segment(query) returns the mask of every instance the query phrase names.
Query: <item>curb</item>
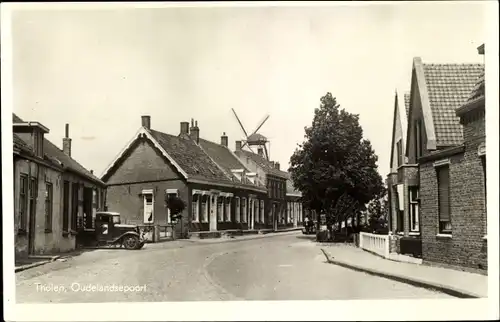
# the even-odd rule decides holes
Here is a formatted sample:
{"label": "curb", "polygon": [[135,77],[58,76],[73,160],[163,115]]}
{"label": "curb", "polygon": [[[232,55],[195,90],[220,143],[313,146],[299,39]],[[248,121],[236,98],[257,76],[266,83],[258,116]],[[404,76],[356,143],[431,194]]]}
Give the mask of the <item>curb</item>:
{"label": "curb", "polygon": [[447,286],[441,284],[433,283],[426,281],[401,275],[393,274],[363,267],[355,265],[345,262],[337,260],[333,260],[327,252],[321,247],[321,250],[325,256],[328,263],[336,265],[353,270],[363,272],[372,275],[389,279],[422,288],[433,289],[446,294],[459,298],[483,298],[483,297],[475,293],[457,289]]}
{"label": "curb", "polygon": [[47,261],[43,261],[35,263],[24,265],[17,267],[15,267],[15,273],[19,272],[32,268],[39,266],[44,265],[48,263],[52,262],[52,260],[45,260]]}

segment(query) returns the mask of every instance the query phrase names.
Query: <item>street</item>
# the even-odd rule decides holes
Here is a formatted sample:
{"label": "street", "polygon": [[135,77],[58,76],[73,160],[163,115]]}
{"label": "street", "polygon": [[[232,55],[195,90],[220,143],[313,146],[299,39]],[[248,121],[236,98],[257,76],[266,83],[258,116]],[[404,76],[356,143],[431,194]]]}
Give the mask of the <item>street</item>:
{"label": "street", "polygon": [[346,299],[380,299],[451,298],[447,295],[370,275],[326,263],[319,246],[308,237],[296,232],[239,241],[235,240],[222,243],[208,243],[188,241],[177,241],[146,245],[143,250],[133,251],[107,249],[90,251],[62,262],[57,261],[16,274],[16,296],[18,303],[49,302],[83,303],[125,301],[139,302],[229,300],[323,300]]}

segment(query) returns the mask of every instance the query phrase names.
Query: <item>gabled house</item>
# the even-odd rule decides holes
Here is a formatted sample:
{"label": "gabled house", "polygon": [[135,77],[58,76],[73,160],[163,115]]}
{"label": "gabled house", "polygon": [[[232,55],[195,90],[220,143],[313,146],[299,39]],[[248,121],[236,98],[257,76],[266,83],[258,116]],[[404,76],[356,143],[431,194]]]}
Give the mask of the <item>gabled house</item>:
{"label": "gabled house", "polygon": [[169,195],[176,195],[188,204],[182,215],[181,225],[175,226],[181,236],[186,236],[188,232],[225,230],[230,229],[251,229],[258,218],[254,214],[259,212],[266,193],[265,187],[256,184],[246,177],[248,171],[229,150],[225,145],[203,140],[200,136],[200,130],[197,123],[181,122],[179,135],[172,135],[152,129],[150,116],[142,116],[139,130],[105,170],[101,179],[108,184],[108,203],[110,210],[119,212],[124,220],[130,223],[154,226],[171,224],[171,217],[165,203]]}
{"label": "gabled house", "polygon": [[104,209],[106,192],[105,184],[71,157],[71,140],[69,136],[69,127],[66,123],[66,136],[63,140],[63,146],[62,150],[45,138],[45,134],[49,133],[49,129],[38,122],[26,122],[13,113],[14,208],[15,251],[16,257],[38,254],[66,252],[75,249],[79,243],[80,233],[87,228],[91,230],[96,211]]}
{"label": "gabled house", "polygon": [[402,191],[396,194],[399,200],[403,199],[403,232],[405,238],[400,239],[395,248],[400,253],[416,253],[415,249],[420,248],[423,261],[442,264],[446,266],[473,269],[483,269],[487,268],[486,253],[486,236],[485,179],[483,156],[485,152],[481,147],[485,137],[484,116],[484,93],[480,91],[484,83],[484,64],[423,64],[420,58],[414,58],[413,65],[405,151],[408,163],[398,168],[397,183],[402,185]]}
{"label": "gabled house", "polygon": [[264,152],[260,147],[256,153],[243,150],[241,141],[236,141],[234,153],[238,156],[239,160],[255,175],[255,179],[259,184],[263,184],[267,189],[267,198],[268,202],[265,208],[266,220],[266,225],[275,230],[287,227],[291,227],[293,224],[287,221],[287,203],[286,196],[287,188],[286,184],[289,177],[288,173],[280,170],[280,163],[267,160],[264,156]]}

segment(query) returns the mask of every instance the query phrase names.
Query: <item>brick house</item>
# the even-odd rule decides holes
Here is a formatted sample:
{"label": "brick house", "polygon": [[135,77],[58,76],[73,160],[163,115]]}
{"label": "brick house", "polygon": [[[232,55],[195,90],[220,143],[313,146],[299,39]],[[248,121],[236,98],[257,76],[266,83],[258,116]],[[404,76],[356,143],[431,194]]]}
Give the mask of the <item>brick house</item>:
{"label": "brick house", "polygon": [[14,214],[15,250],[16,258],[36,254],[67,252],[75,249],[79,241],[79,233],[86,228],[92,228],[93,217],[97,211],[104,208],[106,191],[105,184],[71,157],[71,140],[69,136],[69,126],[66,124],[66,136],[63,140],[63,151],[43,136],[50,132],[48,128],[38,122],[25,122],[13,113],[13,154],[14,176]]}
{"label": "brick house", "polygon": [[410,93],[401,94],[396,91],[394,103],[393,124],[391,146],[390,171],[386,180],[390,210],[388,222],[391,235],[392,248],[394,252],[400,252],[400,238],[403,237],[417,239],[420,243],[419,214],[418,204],[406,207],[406,205],[410,201],[404,198],[409,198],[410,186],[415,186],[415,173],[417,170],[416,166],[408,164],[408,159],[405,152],[407,143],[406,140],[409,108],[410,104]]}
{"label": "brick house", "polygon": [[188,204],[182,215],[182,225],[176,225],[177,235],[186,236],[188,232],[259,228],[261,224],[261,214],[266,194],[266,188],[257,184],[253,176],[227,147],[227,137],[222,136],[222,145],[200,138],[200,130],[197,123],[181,122],[179,135],[172,135],[151,129],[151,116],[142,116],[139,130],[103,173],[102,180],[108,184],[107,200],[110,210],[120,212],[125,222],[143,225],[167,225],[172,222],[165,201],[168,195],[175,194]]}
{"label": "brick house", "polygon": [[276,230],[283,228],[292,227],[294,223],[287,221],[287,201],[286,197],[287,187],[287,181],[289,177],[288,173],[280,170],[280,163],[267,160],[264,156],[264,152],[260,147],[256,153],[243,150],[241,141],[236,141],[234,154],[238,156],[239,160],[249,169],[256,174],[256,180],[267,188],[267,194],[268,206],[264,209],[267,215],[266,224],[269,228]]}
{"label": "brick house", "polygon": [[299,226],[303,224],[303,206],[301,200],[302,195],[300,191],[298,191],[294,188],[293,183],[290,177],[286,180],[286,191],[287,213],[287,222],[292,223],[293,227]]}
{"label": "brick house", "polygon": [[[398,168],[397,181],[403,184],[404,235],[410,235],[414,226],[415,240],[410,236],[392,245],[393,251],[405,253],[404,243],[420,243],[422,261],[435,263],[445,266],[485,270],[487,266],[486,213],[485,159],[484,86],[484,64],[423,64],[419,58],[415,58],[413,64],[410,103],[408,118],[405,153],[409,163]],[[417,226],[411,214],[416,214],[420,217]],[[484,53],[484,46],[480,46],[480,53]],[[397,213],[392,212],[393,217],[397,217]]]}

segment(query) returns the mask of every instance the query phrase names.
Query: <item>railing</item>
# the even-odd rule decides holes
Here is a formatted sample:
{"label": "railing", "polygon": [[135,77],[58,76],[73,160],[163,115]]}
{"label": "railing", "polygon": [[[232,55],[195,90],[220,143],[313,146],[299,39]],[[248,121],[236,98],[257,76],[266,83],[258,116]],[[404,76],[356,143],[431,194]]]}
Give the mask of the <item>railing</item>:
{"label": "railing", "polygon": [[360,238],[359,243],[359,247],[363,249],[377,254],[386,258],[390,257],[389,256],[389,235],[379,235],[362,232],[360,232],[359,237]]}

